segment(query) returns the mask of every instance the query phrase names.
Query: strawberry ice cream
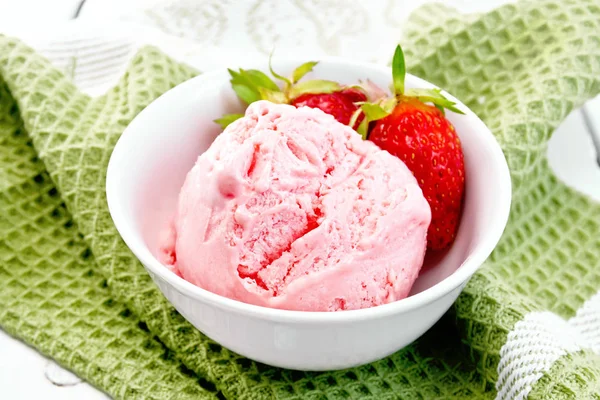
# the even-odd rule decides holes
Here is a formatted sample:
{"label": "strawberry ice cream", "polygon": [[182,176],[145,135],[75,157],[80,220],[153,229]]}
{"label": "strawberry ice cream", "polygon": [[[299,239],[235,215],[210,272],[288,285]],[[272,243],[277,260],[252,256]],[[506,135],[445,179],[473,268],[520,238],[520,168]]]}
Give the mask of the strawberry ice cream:
{"label": "strawberry ice cream", "polygon": [[332,311],[357,309],[375,306],[401,299],[407,296],[422,266],[431,214],[430,209],[414,177],[402,161],[361,138],[356,132],[320,110],[258,101],[249,106],[244,117],[231,124],[198,159],[182,186],[172,234],[165,242],[166,259],[173,269],[189,282],[214,293],[251,304],[282,309],[312,311]]}

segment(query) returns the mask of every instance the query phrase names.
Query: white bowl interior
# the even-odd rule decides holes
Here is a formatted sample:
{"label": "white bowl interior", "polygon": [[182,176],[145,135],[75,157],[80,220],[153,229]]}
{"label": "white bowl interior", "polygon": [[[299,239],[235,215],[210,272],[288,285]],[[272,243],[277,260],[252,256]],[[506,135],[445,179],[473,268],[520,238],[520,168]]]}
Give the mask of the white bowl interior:
{"label": "white bowl interior", "polygon": [[[112,157],[108,172],[107,193],[112,215],[122,236],[138,257],[148,260],[157,256],[160,236],[175,211],[178,194],[186,175],[199,155],[208,148],[221,129],[212,121],[225,113],[241,112],[242,106],[231,89],[227,72],[223,70],[202,75],[174,88],[149,106],[132,122],[123,135]],[[505,161],[494,138],[484,124],[463,105],[459,103],[460,108],[468,112],[466,116],[448,112],[447,116],[455,126],[462,142],[466,166],[466,195],[462,219],[456,240],[448,252],[435,258],[429,257],[421,274],[414,286],[411,295],[425,291],[450,276],[468,261],[476,256],[478,265],[484,261],[498,241],[506,223],[510,201],[510,180]],[[318,78],[335,80],[344,83],[354,83],[368,78],[384,88],[391,82],[391,71],[384,67],[349,63],[345,60],[322,60],[311,75]],[[274,64],[277,70],[286,74],[301,63],[294,60]],[[432,87],[427,82],[407,74],[406,87]],[[479,265],[463,277],[463,283]],[[254,66],[266,72],[266,65]],[[158,265],[155,258],[150,264]]]}

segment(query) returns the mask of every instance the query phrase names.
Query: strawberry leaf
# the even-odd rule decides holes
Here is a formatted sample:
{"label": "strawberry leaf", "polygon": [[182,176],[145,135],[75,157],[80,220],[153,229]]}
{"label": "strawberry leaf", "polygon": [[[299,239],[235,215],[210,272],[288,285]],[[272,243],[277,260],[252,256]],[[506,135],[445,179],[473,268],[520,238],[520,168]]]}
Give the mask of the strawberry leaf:
{"label": "strawberry leaf", "polygon": [[[455,105],[447,105],[449,106],[445,106],[445,108],[458,114],[465,115],[465,113],[461,110],[456,107],[453,106]],[[455,104],[454,102],[453,104]]]}
{"label": "strawberry leaf", "polygon": [[380,104],[383,109],[387,114],[391,114],[398,102],[398,100],[394,97],[385,100],[380,102]]}
{"label": "strawberry leaf", "polygon": [[340,84],[336,82],[327,80],[310,80],[308,81],[300,82],[291,88],[289,94],[290,99],[293,99],[303,94],[308,93],[320,94],[325,93],[330,93],[341,90]]}
{"label": "strawberry leaf", "polygon": [[375,121],[384,118],[391,113],[379,104],[366,103],[361,105],[361,109],[365,115],[365,119],[367,119],[370,121]]}
{"label": "strawberry leaf", "polygon": [[241,100],[249,104],[255,101],[260,100],[260,95],[256,87],[248,77],[247,74],[243,74],[243,69],[238,72],[230,69],[227,70],[232,77],[230,81],[233,89]]}
{"label": "strawberry leaf", "polygon": [[363,140],[367,140],[368,136],[368,127],[369,123],[368,118],[365,117],[362,121],[357,129],[357,132],[361,135]]}
{"label": "strawberry leaf", "polygon": [[404,86],[405,80],[406,68],[404,56],[401,46],[397,45],[393,58],[392,63],[392,72],[394,93],[399,96],[404,94],[405,84]]}
{"label": "strawberry leaf", "polygon": [[242,71],[241,68],[239,72],[228,69],[229,72],[232,78],[230,80],[231,84],[234,85],[243,85],[248,87],[251,89],[256,90],[256,87],[248,77],[247,75],[243,73],[243,69]]}
{"label": "strawberry leaf", "polygon": [[269,70],[272,75],[276,78],[284,82],[285,86],[285,90],[287,91],[292,84],[290,80],[283,76],[278,74],[273,70],[272,65],[272,61],[273,51],[270,53],[268,65],[269,63]]}
{"label": "strawberry leaf", "polygon": [[313,69],[318,63],[317,61],[311,61],[303,64],[298,67],[293,71],[292,78],[292,82],[295,83],[297,82],[308,73],[312,71]]}
{"label": "strawberry leaf", "polygon": [[365,141],[368,137],[368,127],[370,122],[382,119],[391,114],[397,103],[396,98],[391,98],[379,103],[365,103],[361,104],[359,110],[352,115],[350,126],[354,126],[354,125],[361,111],[364,115],[364,118],[356,131],[362,136]]}
{"label": "strawberry leaf", "polygon": [[232,80],[233,80],[240,77],[240,74],[237,72],[233,70],[228,68],[228,71],[232,78]]}
{"label": "strawberry leaf", "polygon": [[[233,89],[236,93],[238,97],[248,104],[262,99],[266,99],[261,92],[261,89],[265,89],[271,92],[282,92],[279,88],[267,75],[260,71],[252,69],[246,70],[240,68],[239,71],[228,69],[229,73],[231,77],[230,81]],[[269,94],[269,98],[274,97]]]}
{"label": "strawberry leaf", "polygon": [[220,125],[222,129],[225,129],[228,125],[244,116],[244,114],[226,114],[219,118],[214,120],[214,122]]}
{"label": "strawberry leaf", "polygon": [[263,87],[259,87],[258,90],[260,94],[261,99],[270,101],[274,103],[278,103],[282,104],[288,102],[287,99],[286,95],[282,92],[278,90],[277,91],[268,89]]}
{"label": "strawberry leaf", "polygon": [[406,97],[415,97],[420,101],[425,103],[429,102],[438,108],[441,107],[452,111],[459,114],[464,114],[464,112],[459,109],[455,106],[456,103],[450,100],[443,96],[440,89],[409,89],[406,93]]}
{"label": "strawberry leaf", "polygon": [[352,129],[355,125],[359,117],[362,113],[362,109],[361,108],[357,108],[353,113],[348,124],[348,126],[352,127]]}
{"label": "strawberry leaf", "polygon": [[243,84],[232,84],[232,88],[240,99],[246,103],[250,104],[261,99],[260,93],[255,89],[250,87]]}
{"label": "strawberry leaf", "polygon": [[265,74],[261,71],[252,69],[248,70],[244,70],[240,69],[243,76],[256,87],[263,87],[272,90],[276,91],[280,90],[278,86]]}

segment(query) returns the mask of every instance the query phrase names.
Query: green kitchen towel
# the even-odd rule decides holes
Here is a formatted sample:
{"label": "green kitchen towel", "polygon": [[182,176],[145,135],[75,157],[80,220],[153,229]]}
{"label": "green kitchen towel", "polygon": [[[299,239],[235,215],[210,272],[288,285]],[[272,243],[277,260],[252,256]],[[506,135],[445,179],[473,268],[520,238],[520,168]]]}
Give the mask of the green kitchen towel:
{"label": "green kitchen towel", "polygon": [[[199,385],[199,379],[180,364],[173,355],[124,304],[114,301],[107,287],[106,280],[98,273],[94,258],[65,207],[62,199],[40,161],[24,128],[19,109],[7,87],[6,81],[12,79],[3,72],[0,85],[0,324],[4,330],[20,338],[74,371],[87,380],[117,398],[178,399],[215,399],[214,395]],[[23,63],[36,63],[57,79],[62,79],[60,73],[50,67],[37,55],[16,41],[0,37],[3,55],[8,51],[20,53],[11,58],[10,65],[16,66]],[[36,69],[16,72],[34,83]],[[43,95],[39,93],[33,96],[42,101]],[[3,58],[2,67],[8,66]]]}
{"label": "green kitchen towel", "polygon": [[0,316],[1,327],[29,343],[116,398],[339,399],[528,398],[533,399],[600,398],[600,295],[600,205],[559,183],[552,173],[544,156],[549,135],[571,110],[600,91],[600,7],[595,0],[539,0],[507,5],[484,15],[464,17],[440,5],[423,7],[413,15],[403,42],[412,73],[435,83],[459,97],[483,119],[499,140],[511,169],[514,191],[511,217],[504,236],[489,261],[473,277],[450,313],[417,342],[379,362],[345,371],[309,373],[272,368],[238,356],[204,337],[171,307],[118,236],[107,211],[104,189],[106,166],[113,147],[128,122],[155,97],[197,73],[151,48],[141,49],[116,87],[96,99],[81,93],[63,74],[18,40],[0,36]]}

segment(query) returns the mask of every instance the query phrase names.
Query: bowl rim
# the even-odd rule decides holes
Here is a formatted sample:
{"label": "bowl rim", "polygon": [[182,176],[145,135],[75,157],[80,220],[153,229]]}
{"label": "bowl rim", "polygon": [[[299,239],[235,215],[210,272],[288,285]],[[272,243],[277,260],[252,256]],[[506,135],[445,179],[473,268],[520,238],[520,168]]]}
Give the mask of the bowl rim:
{"label": "bowl rim", "polygon": [[[117,230],[125,243],[151,275],[154,279],[159,278],[181,294],[227,311],[274,321],[290,323],[344,323],[360,320],[370,320],[408,312],[431,303],[445,296],[465,283],[487,259],[499,241],[507,224],[511,206],[512,188],[510,173],[505,157],[495,137],[483,121],[465,105],[453,96],[442,89],[445,96],[454,101],[476,127],[478,140],[486,143],[491,155],[490,159],[501,179],[494,186],[500,200],[500,205],[497,210],[497,223],[487,233],[473,251],[452,274],[441,281],[419,293],[390,303],[363,309],[336,312],[322,311],[302,311],[271,308],[242,302],[216,294],[190,283],[167,268],[154,257],[143,240],[135,239],[140,235],[126,223],[127,218],[122,206],[117,200],[119,188],[115,183],[119,172],[116,160],[128,154],[129,142],[135,143],[135,126],[156,108],[167,106],[172,98],[178,97],[178,93],[192,88],[204,82],[213,82],[226,76],[224,68],[207,72],[183,82],[162,94],[141,111],[128,125],[115,145],[108,164],[106,178],[106,195],[109,212]],[[338,57],[319,57],[319,64],[333,64],[342,67],[351,67],[379,73],[388,73],[391,77],[391,68],[387,66],[371,63],[353,61]],[[407,73],[405,78],[423,87],[438,87],[421,78]],[[287,58],[273,64],[298,65],[305,61]],[[259,68],[263,66],[249,61],[247,68]]]}

